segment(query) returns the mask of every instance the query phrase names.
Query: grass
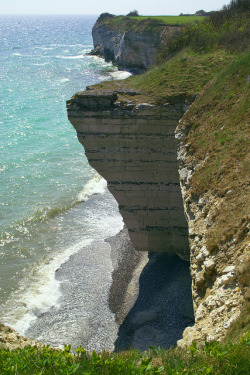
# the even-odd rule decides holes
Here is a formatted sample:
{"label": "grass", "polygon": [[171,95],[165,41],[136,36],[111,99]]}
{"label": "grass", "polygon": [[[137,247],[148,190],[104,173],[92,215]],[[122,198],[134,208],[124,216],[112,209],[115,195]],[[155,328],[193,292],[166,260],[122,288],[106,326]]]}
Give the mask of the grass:
{"label": "grass", "polygon": [[[198,16],[193,15],[189,16],[143,16],[133,17],[129,17],[130,19],[134,19],[138,21],[142,21],[146,19],[151,19],[159,21],[164,24],[171,25],[183,25],[195,22],[199,22],[205,19],[207,17],[203,16]],[[121,20],[125,17],[119,17],[120,21]]]}
{"label": "grass", "polygon": [[[229,54],[222,50],[202,54],[193,52],[189,49],[178,53],[173,58],[158,66],[153,67],[147,72],[142,75],[132,76],[126,80],[110,81],[103,82],[92,86],[97,89],[107,89],[120,91],[131,88],[141,93],[141,95],[133,96],[133,102],[147,102],[155,104],[160,104],[173,100],[182,96],[193,100],[193,96],[203,88],[205,84],[226,66],[232,62],[235,58],[235,54]],[[121,96],[122,100],[131,100],[131,97]]]}
{"label": "grass", "polygon": [[210,82],[198,99],[183,119],[185,126],[189,131],[186,141],[189,145],[190,155],[195,155],[196,163],[206,160],[198,171],[194,173],[192,181],[192,198],[198,198],[209,190],[213,195],[224,199],[216,213],[216,223],[209,231],[210,237],[219,244],[236,237],[243,238],[247,233],[245,227],[248,214],[248,208],[246,202],[250,200],[248,187],[249,167],[249,137],[247,133],[247,127],[250,116],[250,101],[248,77],[250,62],[250,53],[242,57],[238,57]]}
{"label": "grass", "polygon": [[189,375],[207,374],[220,375],[245,375],[249,374],[250,364],[250,334],[245,334],[238,343],[234,344],[230,342],[226,344],[221,344],[217,342],[206,343],[203,348],[198,348],[194,342],[188,349],[175,349],[165,350],[158,348],[152,348],[148,351],[143,353],[133,350],[127,352],[115,353],[104,352],[100,353],[93,352],[88,353],[80,347],[73,354],[70,350],[70,346],[66,346],[64,351],[52,349],[47,346],[41,348],[28,346],[22,349],[16,349],[11,351],[7,349],[0,349],[0,375],[30,375],[34,374],[45,375],[52,375],[62,374],[69,375],[73,374],[90,375],[140,375],[144,374],[153,375],[159,374],[174,375],[180,375],[184,374]]}
{"label": "grass", "polygon": [[201,21],[207,17],[200,16],[141,16],[137,17],[117,16],[108,15],[106,16],[101,16],[98,20],[98,25],[104,25],[112,30],[142,32],[152,32],[159,31],[167,25],[170,26],[181,26]]}
{"label": "grass", "polygon": [[226,65],[228,65],[235,57],[222,51],[217,51],[212,53],[200,54],[195,53],[189,50],[180,52],[171,59],[140,76],[134,76],[128,80],[131,86],[145,93],[157,103],[163,103],[171,97],[182,95],[191,96],[200,91],[209,80]]}

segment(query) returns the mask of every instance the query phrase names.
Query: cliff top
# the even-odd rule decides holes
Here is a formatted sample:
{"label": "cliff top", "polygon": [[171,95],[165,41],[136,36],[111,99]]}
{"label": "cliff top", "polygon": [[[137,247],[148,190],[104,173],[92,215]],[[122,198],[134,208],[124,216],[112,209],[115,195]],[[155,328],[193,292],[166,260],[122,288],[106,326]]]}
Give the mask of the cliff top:
{"label": "cliff top", "polygon": [[216,52],[199,55],[192,52],[181,52],[172,59],[159,66],[154,67],[144,74],[137,76],[132,76],[125,80],[117,80],[104,82],[91,86],[91,89],[100,90],[113,90],[118,94],[119,100],[130,101],[132,88],[138,95],[133,95],[133,102],[137,103],[142,102],[147,102],[151,104],[163,104],[167,102],[177,100],[181,97],[186,97],[189,101],[193,101],[195,94],[200,91],[209,80],[226,65],[234,60],[234,56],[223,51]]}
{"label": "cliff top", "polygon": [[148,31],[164,26],[183,26],[183,25],[201,21],[206,17],[204,16],[193,15],[187,16],[183,15],[177,16],[117,16],[107,13],[103,13],[98,17],[97,23],[100,27],[103,23],[111,29],[117,29],[126,31],[131,30],[141,30]]}

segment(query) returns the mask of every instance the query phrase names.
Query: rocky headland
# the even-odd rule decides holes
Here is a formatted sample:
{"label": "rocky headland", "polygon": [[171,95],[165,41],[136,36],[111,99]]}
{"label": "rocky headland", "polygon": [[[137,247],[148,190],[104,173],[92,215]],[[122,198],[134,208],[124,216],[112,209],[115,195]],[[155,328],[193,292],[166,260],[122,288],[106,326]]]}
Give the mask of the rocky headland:
{"label": "rocky headland", "polygon": [[144,72],[155,62],[156,56],[160,48],[167,43],[172,36],[180,31],[181,25],[169,25],[148,19],[138,22],[128,17],[116,17],[108,13],[104,13],[99,17],[94,26],[92,32],[94,48],[91,54],[102,57],[107,61],[111,61],[121,69],[137,74]]}

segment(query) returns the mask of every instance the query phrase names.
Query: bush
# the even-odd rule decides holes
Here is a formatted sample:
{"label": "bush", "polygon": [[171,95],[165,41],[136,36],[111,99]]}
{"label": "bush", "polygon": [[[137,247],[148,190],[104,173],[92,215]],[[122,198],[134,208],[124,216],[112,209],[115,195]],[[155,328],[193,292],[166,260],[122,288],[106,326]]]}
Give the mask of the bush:
{"label": "bush", "polygon": [[185,374],[194,375],[198,374],[231,375],[247,375],[250,367],[250,334],[243,336],[240,342],[234,345],[230,343],[223,345],[217,342],[206,343],[205,347],[199,349],[194,342],[187,350],[175,349],[165,350],[158,348],[152,348],[147,352],[142,353],[132,350],[127,352],[117,353],[107,353],[109,352],[98,353],[94,352],[88,353],[80,347],[76,349],[75,354],[71,353],[70,346],[65,346],[65,351],[52,349],[47,346],[42,348],[28,346],[23,349],[10,350],[6,349],[0,349],[0,374],[3,375],[53,375],[61,374],[68,375],[78,374],[85,375],[158,375],[162,374],[173,375],[181,375]]}
{"label": "bush", "polygon": [[220,11],[216,12],[211,12],[209,16],[203,21],[186,25],[181,31],[167,40],[166,47],[161,50],[157,58],[157,64],[161,63],[165,60],[170,58],[184,48],[188,47],[197,52],[205,52],[217,48],[223,48],[230,52],[246,52],[249,50],[250,28],[250,0],[232,0],[231,3]]}

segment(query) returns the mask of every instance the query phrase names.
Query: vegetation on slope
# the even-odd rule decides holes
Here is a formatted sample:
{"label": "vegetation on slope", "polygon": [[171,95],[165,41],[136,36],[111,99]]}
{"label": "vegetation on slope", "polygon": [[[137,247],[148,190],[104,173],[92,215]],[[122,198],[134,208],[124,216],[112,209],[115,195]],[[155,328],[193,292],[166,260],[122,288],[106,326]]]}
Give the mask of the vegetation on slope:
{"label": "vegetation on slope", "polygon": [[188,350],[164,350],[153,348],[149,351],[141,354],[137,351],[132,350],[128,352],[120,353],[110,353],[104,352],[97,354],[95,351],[90,354],[80,347],[73,355],[70,351],[70,347],[65,347],[64,351],[52,349],[47,346],[42,348],[28,346],[23,349],[18,349],[11,351],[7,349],[0,349],[0,375],[30,375],[34,374],[45,375],[52,375],[62,374],[69,375],[73,374],[90,375],[139,375],[146,374],[151,375],[155,374],[180,375],[184,374],[189,375],[203,374],[224,375],[245,375],[249,373],[250,363],[250,335],[245,335],[238,344],[228,343],[224,345],[214,342],[206,344],[204,348],[197,348],[194,342]]}
{"label": "vegetation on slope", "polygon": [[160,64],[173,56],[179,51],[189,47],[194,51],[202,53],[213,50],[217,48],[223,49],[229,52],[236,52],[236,53],[249,51],[250,27],[250,10],[246,8],[244,10],[240,7],[233,11],[229,7],[219,12],[215,12],[210,16],[205,18],[204,22],[192,23],[182,28],[180,32],[175,34],[171,39],[166,42],[166,48],[162,49],[158,55],[157,64]]}

